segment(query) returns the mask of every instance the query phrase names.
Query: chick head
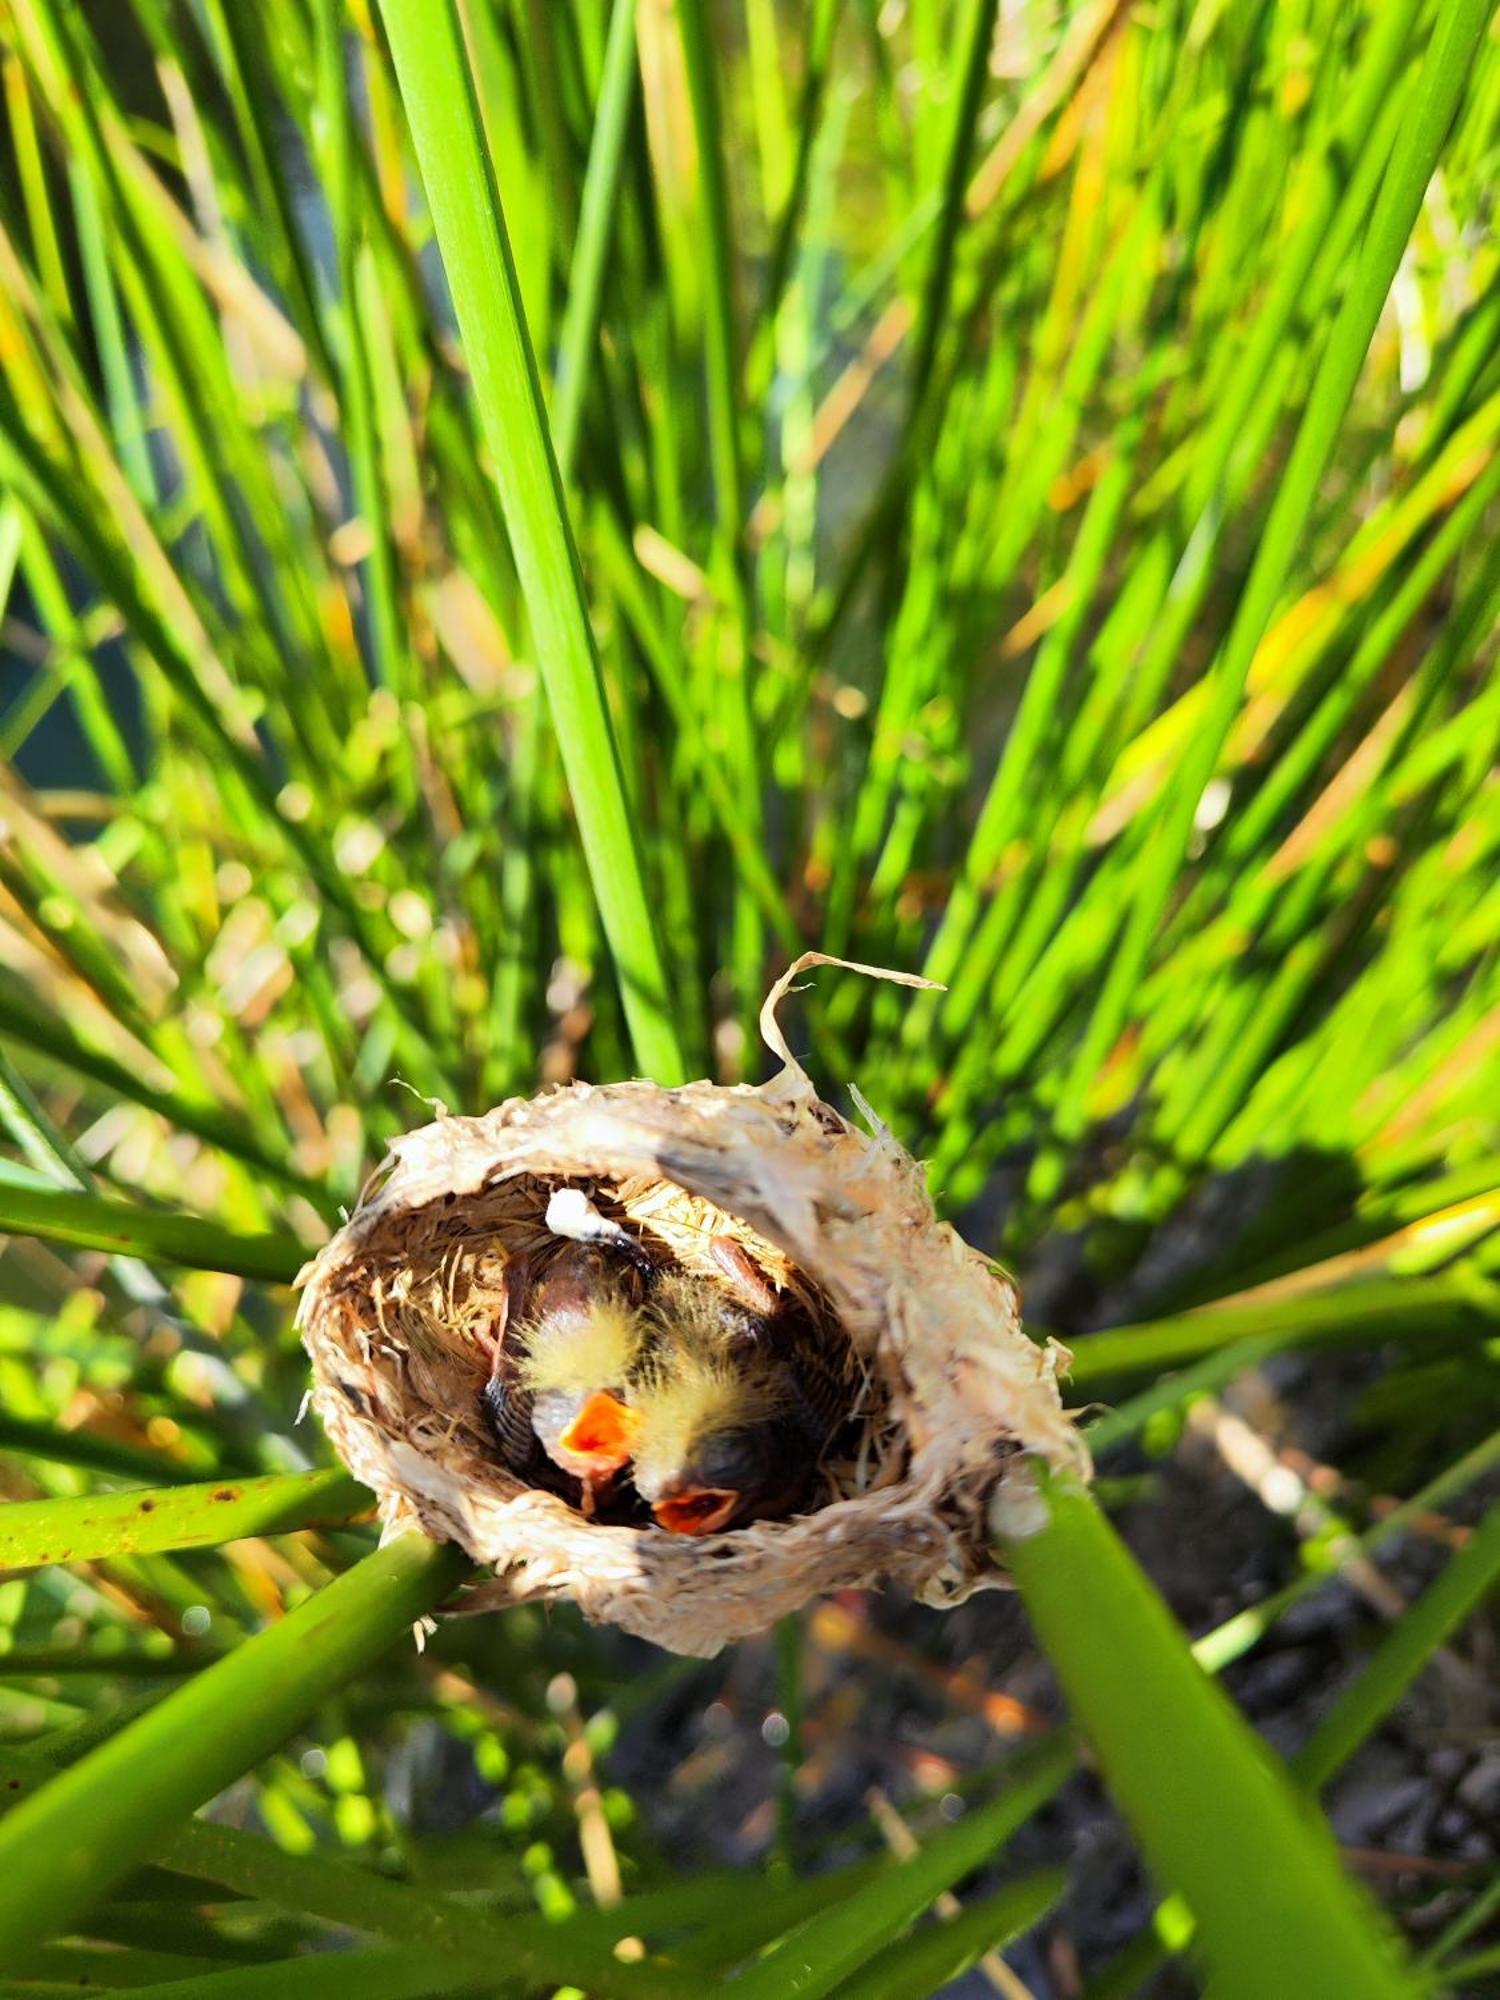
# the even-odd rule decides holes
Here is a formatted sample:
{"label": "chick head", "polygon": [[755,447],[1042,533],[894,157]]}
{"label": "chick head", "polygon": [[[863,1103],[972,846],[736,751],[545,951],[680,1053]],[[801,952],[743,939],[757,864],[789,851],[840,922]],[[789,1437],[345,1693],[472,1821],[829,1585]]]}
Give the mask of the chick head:
{"label": "chick head", "polygon": [[725,1349],[687,1340],[675,1328],[658,1340],[629,1395],[635,1419],[633,1482],[661,1526],[672,1533],[699,1535],[719,1532],[753,1516],[783,1510],[783,1501],[804,1483],[805,1469],[788,1463],[788,1441],[777,1417],[784,1400],[772,1371],[736,1361]]}
{"label": "chick head", "polygon": [[518,1367],[518,1379],[532,1395],[531,1426],[554,1464],[592,1486],[617,1474],[632,1456],[638,1421],[622,1392],[646,1340],[647,1328],[641,1312],[619,1295],[607,1292],[562,1303],[532,1321],[524,1331],[525,1348]]}

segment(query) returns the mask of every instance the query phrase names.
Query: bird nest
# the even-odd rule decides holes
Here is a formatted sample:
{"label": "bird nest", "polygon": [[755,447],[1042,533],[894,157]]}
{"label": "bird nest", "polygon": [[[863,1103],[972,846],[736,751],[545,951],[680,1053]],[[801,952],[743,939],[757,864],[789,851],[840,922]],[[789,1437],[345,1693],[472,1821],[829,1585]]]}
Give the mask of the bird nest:
{"label": "bird nest", "polygon": [[[343,1461],[378,1494],[387,1533],[414,1526],[495,1570],[458,1607],[472,1611],[523,1599],[571,1598],[586,1612],[682,1653],[707,1656],[828,1591],[899,1580],[925,1602],[945,1607],[1002,1578],[986,1523],[997,1497],[1022,1521],[1031,1484],[1029,1457],[1086,1476],[1088,1457],[1058,1394],[1067,1351],[1023,1334],[1016,1288],[935,1216],[919,1167],[878,1123],[866,1135],[820,1099],[779,1033],[775,1005],[810,956],[793,967],[767,1000],[762,1031],[785,1067],[765,1086],[568,1085],[470,1117],[444,1117],[395,1141],[371,1193],[305,1271],[298,1321],[313,1364],[312,1401]],[[555,1242],[559,1189],[572,1189],[575,1211],[628,1231],[678,1274],[720,1282],[713,1254],[728,1237],[801,1311],[848,1386],[848,1417],[832,1435],[801,1512],[700,1537],[588,1518],[562,1494],[529,1484],[503,1461],[483,1402],[510,1266]]]}

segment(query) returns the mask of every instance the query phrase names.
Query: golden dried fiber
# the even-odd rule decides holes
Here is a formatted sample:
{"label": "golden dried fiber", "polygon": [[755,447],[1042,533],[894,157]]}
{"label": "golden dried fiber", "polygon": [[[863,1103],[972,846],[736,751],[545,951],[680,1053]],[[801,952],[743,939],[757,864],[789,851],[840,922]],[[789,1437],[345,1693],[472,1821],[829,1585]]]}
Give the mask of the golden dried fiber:
{"label": "golden dried fiber", "polygon": [[[765,1086],[566,1085],[472,1118],[446,1116],[395,1141],[373,1192],[306,1270],[298,1321],[314,1367],[313,1403],[345,1464],[378,1494],[388,1532],[407,1525],[456,1543],[497,1575],[468,1596],[466,1610],[534,1597],[571,1597],[585,1612],[683,1653],[707,1656],[827,1591],[899,1579],[928,1604],[949,1605],[1000,1577],[986,1530],[987,1506],[1010,1487],[1025,1497],[1028,1455],[1086,1474],[1088,1455],[1061,1403],[1057,1382],[1066,1350],[1034,1345],[1020,1328],[1016,1290],[934,1214],[918,1166],[883,1128],[864,1135],[819,1098],[782,1038],[773,1009],[804,965],[837,962],[812,953],[792,967],[767,1001],[761,1027],[785,1068]],[[579,1187],[666,1249],[686,1272],[708,1272],[712,1238],[735,1236],[775,1281],[820,1304],[829,1338],[851,1342],[858,1367],[856,1442],[822,1470],[825,1503],[788,1521],[762,1521],[702,1539],[588,1522],[561,1499],[522,1484],[499,1460],[479,1404],[507,1259],[547,1242],[546,1205],[559,1186]]]}

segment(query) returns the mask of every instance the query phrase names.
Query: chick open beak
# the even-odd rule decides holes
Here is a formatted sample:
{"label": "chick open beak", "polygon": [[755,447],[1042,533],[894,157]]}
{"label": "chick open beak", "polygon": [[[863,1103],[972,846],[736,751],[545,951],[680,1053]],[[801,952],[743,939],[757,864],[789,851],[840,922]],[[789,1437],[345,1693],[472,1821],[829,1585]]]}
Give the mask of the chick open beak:
{"label": "chick open beak", "polygon": [[636,1412],[609,1392],[599,1391],[590,1395],[576,1416],[556,1440],[555,1456],[558,1463],[585,1481],[602,1481],[617,1472],[629,1461],[635,1449],[641,1422]]}
{"label": "chick open beak", "polygon": [[653,1513],[658,1524],[670,1533],[701,1536],[716,1532],[728,1526],[740,1501],[741,1495],[733,1489],[696,1488],[677,1493],[654,1504]]}

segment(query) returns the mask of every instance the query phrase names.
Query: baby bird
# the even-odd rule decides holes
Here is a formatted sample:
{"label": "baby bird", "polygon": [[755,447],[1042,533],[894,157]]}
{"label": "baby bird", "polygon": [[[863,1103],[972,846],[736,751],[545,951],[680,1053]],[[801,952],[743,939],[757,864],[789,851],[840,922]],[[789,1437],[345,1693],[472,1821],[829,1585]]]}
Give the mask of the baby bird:
{"label": "baby bird", "polygon": [[797,1510],[810,1496],[819,1460],[839,1416],[837,1399],[827,1395],[819,1370],[803,1365],[817,1332],[801,1309],[780,1300],[747,1258],[748,1271],[736,1271],[734,1259],[744,1257],[731,1242],[724,1254],[714,1251],[734,1291],[701,1276],[662,1276],[653,1290],[650,1311],[655,1330],[628,1390],[634,1425],[634,1484],[661,1527],[672,1533],[700,1536],[725,1531],[753,1519],[782,1517]]}
{"label": "baby bird", "polygon": [[570,1242],[556,1252],[527,1296],[528,1265],[518,1259],[509,1291],[507,1311],[484,1396],[485,1409],[505,1462],[522,1477],[573,1499],[575,1482],[583,1513],[592,1516],[631,1457],[639,1418],[623,1399],[625,1383],[640,1360],[649,1329],[641,1308],[643,1269],[615,1242]]}

